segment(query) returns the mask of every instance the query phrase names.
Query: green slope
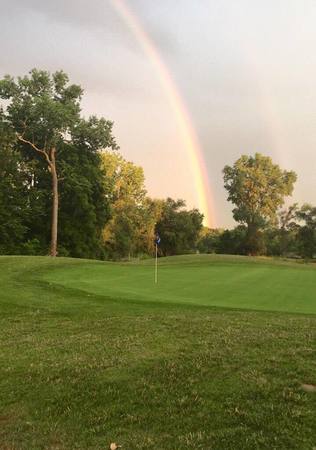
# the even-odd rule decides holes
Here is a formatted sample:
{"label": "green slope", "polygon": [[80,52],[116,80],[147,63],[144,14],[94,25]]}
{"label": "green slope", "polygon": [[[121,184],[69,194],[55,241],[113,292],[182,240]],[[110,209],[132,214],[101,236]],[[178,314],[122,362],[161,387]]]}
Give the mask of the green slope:
{"label": "green slope", "polygon": [[[311,266],[244,258],[194,256],[161,260],[159,286],[153,286],[152,260],[143,263],[115,264],[81,260],[19,257],[0,257],[0,448],[4,450],[80,449],[106,450],[110,442],[117,441],[126,449],[183,450],[187,449],[222,450],[284,449],[311,450],[315,445],[316,393],[306,393],[301,384],[316,384],[316,315],[260,311],[228,308],[281,309],[291,311],[299,305],[299,312],[314,312],[315,269]],[[216,303],[226,308],[207,307]]]}
{"label": "green slope", "polygon": [[144,262],[131,264],[108,264],[92,263],[76,265],[72,267],[67,266],[66,272],[61,267],[44,275],[42,279],[70,288],[83,290],[98,295],[137,301],[152,302],[185,303],[212,306],[307,313],[316,313],[316,267],[294,263],[280,263],[258,258],[226,257],[204,255],[159,259],[159,285],[154,284],[154,264],[152,260]]}

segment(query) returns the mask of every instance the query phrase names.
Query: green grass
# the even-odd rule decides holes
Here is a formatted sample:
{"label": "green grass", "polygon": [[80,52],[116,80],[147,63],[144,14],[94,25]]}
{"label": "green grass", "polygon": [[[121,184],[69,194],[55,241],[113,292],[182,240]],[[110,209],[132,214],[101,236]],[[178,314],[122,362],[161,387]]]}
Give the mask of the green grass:
{"label": "green grass", "polygon": [[153,261],[149,261],[132,265],[128,264],[107,264],[106,269],[104,264],[76,264],[64,271],[58,268],[45,275],[44,279],[68,288],[73,288],[103,296],[123,299],[127,301],[160,302],[202,305],[263,310],[309,313],[316,313],[315,289],[316,273],[315,267],[294,263],[285,262],[281,263],[257,258],[214,256],[205,255],[197,256],[193,255],[160,259],[159,264],[159,282],[156,287],[153,283]]}
{"label": "green grass", "polygon": [[167,450],[196,449],[250,450],[255,449],[287,449],[312,450],[316,445],[316,393],[306,393],[301,388],[302,383],[316,384],[316,268],[311,265],[241,257],[221,257],[201,255],[160,259],[159,284],[153,284],[153,261],[115,264],[81,260],[20,257],[0,257],[0,448],[9,450],[72,449],[107,449],[110,441],[120,442],[124,450],[143,449]]}

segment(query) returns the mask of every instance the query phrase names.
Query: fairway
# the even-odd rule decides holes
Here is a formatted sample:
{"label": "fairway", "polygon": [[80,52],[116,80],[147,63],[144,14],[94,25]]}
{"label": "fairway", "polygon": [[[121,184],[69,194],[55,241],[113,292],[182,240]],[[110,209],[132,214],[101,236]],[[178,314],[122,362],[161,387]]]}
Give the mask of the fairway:
{"label": "fairway", "polygon": [[67,266],[66,271],[61,266],[43,275],[44,280],[70,288],[81,290],[102,296],[109,296],[130,301],[184,303],[199,305],[278,311],[309,313],[316,313],[316,268],[311,266],[288,262],[280,262],[267,259],[240,257],[231,257],[207,255],[192,255],[179,257],[163,258],[159,259],[159,283],[154,285],[154,262],[150,260],[125,264],[89,262]]}
{"label": "fairway", "polygon": [[148,449],[157,450],[228,450],[279,449],[313,450],[316,446],[315,420],[316,414],[316,392],[306,392],[301,385],[316,385],[316,307],[315,300],[316,270],[314,265],[268,259],[221,256],[194,255],[160,259],[158,286],[154,284],[153,260],[119,263],[44,257],[0,257],[0,448],[4,450],[107,450],[110,442],[118,442],[124,450]]}

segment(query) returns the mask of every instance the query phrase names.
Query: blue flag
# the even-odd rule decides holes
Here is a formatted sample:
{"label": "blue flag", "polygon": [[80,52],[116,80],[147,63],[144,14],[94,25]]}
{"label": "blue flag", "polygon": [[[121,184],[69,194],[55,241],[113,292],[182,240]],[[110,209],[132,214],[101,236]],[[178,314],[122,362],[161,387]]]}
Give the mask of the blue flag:
{"label": "blue flag", "polygon": [[158,233],[156,233],[155,240],[155,244],[158,245],[160,244],[161,240],[161,239]]}

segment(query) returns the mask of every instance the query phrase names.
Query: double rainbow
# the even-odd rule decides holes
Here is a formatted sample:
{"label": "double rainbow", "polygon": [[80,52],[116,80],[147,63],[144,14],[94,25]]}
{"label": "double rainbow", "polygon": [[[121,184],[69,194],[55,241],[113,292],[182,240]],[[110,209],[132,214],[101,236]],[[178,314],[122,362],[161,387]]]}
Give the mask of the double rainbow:
{"label": "double rainbow", "polygon": [[202,151],[195,131],[192,122],[177,88],[166,66],[154,44],[142,27],[136,16],[133,14],[124,0],[110,0],[114,8],[133,34],[143,49],[144,52],[156,69],[161,84],[167,97],[175,117],[181,139],[188,156],[194,178],[195,188],[197,193],[200,211],[204,214],[204,224],[211,227],[215,225],[211,194],[206,167],[204,160]]}

